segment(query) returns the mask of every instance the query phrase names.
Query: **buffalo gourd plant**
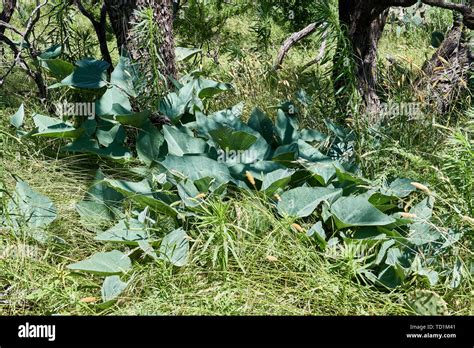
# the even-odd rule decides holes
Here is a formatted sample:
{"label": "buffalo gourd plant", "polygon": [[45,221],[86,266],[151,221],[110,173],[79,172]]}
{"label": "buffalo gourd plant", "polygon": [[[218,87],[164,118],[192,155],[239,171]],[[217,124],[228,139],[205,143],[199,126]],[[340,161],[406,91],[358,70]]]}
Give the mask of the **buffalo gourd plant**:
{"label": "buffalo gourd plant", "polygon": [[[83,222],[97,230],[96,240],[118,245],[126,245],[155,260],[164,260],[178,267],[186,266],[191,241],[185,230],[192,227],[194,216],[215,197],[223,198],[235,190],[255,191],[274,206],[275,213],[285,218],[306,223],[317,221],[305,233],[325,253],[340,245],[359,245],[372,252],[364,256],[365,264],[355,272],[357,277],[378,286],[393,288],[418,275],[433,286],[439,278],[435,260],[460,238],[462,234],[433,225],[431,218],[436,195],[423,185],[401,178],[388,182],[376,182],[363,178],[344,153],[355,139],[354,134],[326,120],[329,136],[314,130],[300,128],[294,106],[289,101],[279,106],[274,121],[260,109],[254,109],[247,123],[241,119],[242,105],[215,112],[208,111],[208,102],[214,95],[232,89],[231,85],[206,79],[195,71],[175,82],[176,90],[164,97],[157,106],[160,114],[169,120],[168,124],[155,126],[148,111],[137,112],[132,109],[130,100],[135,96],[133,68],[126,56],[122,58],[109,79],[105,73],[108,67],[107,63],[89,59],[78,62],[71,73],[53,87],[80,89],[106,89],[96,103],[95,119],[75,120],[74,124],[53,117],[34,115],[36,129],[20,133],[26,136],[62,137],[71,140],[62,151],[87,153],[117,159],[136,157],[144,165],[133,169],[134,174],[140,176],[142,180],[129,181],[107,177],[99,170],[93,185],[82,201],[77,203],[77,210]],[[121,251],[115,250],[107,253],[98,253],[83,261],[70,265],[69,269],[106,276],[102,290],[104,305],[111,303],[127,285],[119,277],[131,269],[131,259]],[[134,151],[126,146],[129,128],[138,131]],[[13,126],[21,128],[24,111],[22,107],[12,119]],[[124,210],[124,201],[136,208],[130,213]],[[443,276],[459,277],[460,271],[456,275],[441,269]],[[415,204],[421,194],[426,197]],[[112,225],[109,229],[97,228]]]}

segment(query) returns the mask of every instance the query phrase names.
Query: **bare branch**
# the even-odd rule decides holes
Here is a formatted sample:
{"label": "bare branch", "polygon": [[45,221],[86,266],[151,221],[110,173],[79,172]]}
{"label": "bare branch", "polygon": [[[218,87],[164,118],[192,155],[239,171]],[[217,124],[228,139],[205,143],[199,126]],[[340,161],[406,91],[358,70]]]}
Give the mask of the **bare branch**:
{"label": "bare branch", "polygon": [[317,57],[309,62],[303,66],[302,71],[315,64],[319,63],[323,58],[326,50],[327,42],[327,36],[328,32],[327,30],[323,33],[322,38],[323,40]]}
{"label": "bare branch", "polygon": [[315,31],[317,27],[317,23],[312,23],[300,31],[294,33],[288,38],[284,42],[279,51],[277,59],[274,65],[274,69],[276,70],[280,68],[287,53],[293,45],[311,34]]}
{"label": "bare branch", "polygon": [[106,2],[104,1],[101,8],[100,15],[100,19],[98,20],[94,18],[93,14],[88,11],[82,4],[81,0],[73,0],[73,3],[77,6],[79,10],[85,17],[89,19],[95,30],[99,43],[102,58],[110,64],[109,72],[112,68],[112,61],[109,50],[107,45],[106,30],[107,6]]}
{"label": "bare branch", "polygon": [[466,27],[470,29],[474,29],[474,11],[472,7],[472,1],[470,6],[462,4],[448,2],[443,0],[420,0],[425,4],[437,7],[459,12],[463,15],[463,22]]}

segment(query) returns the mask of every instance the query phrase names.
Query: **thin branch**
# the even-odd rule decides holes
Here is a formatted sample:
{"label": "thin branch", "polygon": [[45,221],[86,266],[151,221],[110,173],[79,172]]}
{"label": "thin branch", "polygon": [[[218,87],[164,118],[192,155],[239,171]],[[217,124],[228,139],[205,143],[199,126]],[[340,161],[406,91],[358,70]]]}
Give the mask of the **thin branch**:
{"label": "thin branch", "polygon": [[311,23],[305,28],[298,32],[293,33],[290,37],[285,40],[279,51],[277,59],[274,65],[274,69],[276,70],[280,68],[287,53],[293,45],[313,33],[316,29],[318,23]]}
{"label": "thin branch", "polygon": [[102,58],[110,64],[109,72],[112,68],[112,61],[109,50],[107,45],[106,30],[107,9],[107,5],[105,1],[102,4],[100,15],[100,19],[98,20],[95,19],[92,13],[91,13],[85,8],[80,0],[73,0],[73,3],[77,6],[79,10],[85,17],[89,19],[94,28],[96,35],[98,39]]}
{"label": "thin branch", "polygon": [[327,36],[328,32],[327,30],[323,33],[322,37],[323,41],[322,41],[320,49],[317,57],[309,62],[303,66],[302,71],[315,64],[319,63],[323,58],[326,51],[327,43]]}
{"label": "thin branch", "polygon": [[466,27],[472,30],[474,29],[474,10],[472,6],[472,1],[471,6],[462,4],[447,2],[443,0],[420,0],[425,4],[437,7],[459,12],[463,15],[463,22]]}

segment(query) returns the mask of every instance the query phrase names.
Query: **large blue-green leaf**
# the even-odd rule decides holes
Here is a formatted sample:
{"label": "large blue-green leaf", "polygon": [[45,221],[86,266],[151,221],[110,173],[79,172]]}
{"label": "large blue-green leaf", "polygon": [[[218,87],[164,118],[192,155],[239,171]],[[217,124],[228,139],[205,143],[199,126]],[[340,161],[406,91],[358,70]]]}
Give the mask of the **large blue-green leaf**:
{"label": "large blue-green leaf", "polygon": [[119,208],[124,198],[124,196],[103,183],[104,175],[100,170],[97,170],[93,183],[86,194],[83,201],[76,203],[76,209],[81,217],[81,221],[85,222],[88,225],[95,226],[104,222],[108,222],[115,219],[120,215]]}
{"label": "large blue-green leaf", "polygon": [[342,195],[342,190],[333,188],[322,188],[302,187],[298,187],[281,194],[281,199],[278,203],[277,207],[280,215],[286,215],[296,217],[306,217],[312,214],[319,204],[324,201],[332,202],[333,201]]}
{"label": "large blue-green leaf", "polygon": [[224,150],[247,150],[257,141],[257,137],[251,134],[244,131],[234,131],[227,127],[224,127],[212,130],[209,133],[214,141]]}
{"label": "large blue-green leaf", "polygon": [[111,275],[123,273],[128,272],[131,268],[131,261],[129,257],[118,250],[114,250],[109,252],[100,252],[93,255],[89,258],[85,260],[75,263],[68,265],[67,268],[74,271],[80,271],[100,275]]}
{"label": "large blue-green leaf", "polygon": [[114,159],[125,159],[133,157],[129,150],[121,144],[114,142],[107,147],[100,147],[98,141],[87,136],[82,136],[71,143],[61,148],[61,151],[76,153],[90,153],[102,157],[106,157]]}
{"label": "large blue-green leaf", "polygon": [[383,195],[396,197],[401,198],[407,197],[409,194],[416,190],[416,189],[411,183],[413,180],[408,179],[404,178],[399,178],[390,183],[391,184],[387,187],[383,187],[380,191]]}
{"label": "large blue-green leaf", "polygon": [[148,181],[145,179],[139,182],[133,182],[121,180],[105,179],[104,182],[118,192],[122,194],[126,197],[141,205],[143,207],[149,207],[154,210],[161,212],[170,216],[174,217],[179,213],[170,205],[176,201],[176,198],[160,192],[153,191]]}
{"label": "large blue-green leaf", "polygon": [[24,104],[21,104],[21,105],[18,110],[10,119],[10,124],[14,126],[14,127],[18,129],[23,125],[24,119]]}
{"label": "large blue-green leaf", "polygon": [[275,125],[275,132],[278,138],[281,145],[285,145],[290,144],[297,141],[299,136],[295,123],[287,116],[283,110],[279,109],[277,113],[277,117]]}
{"label": "large blue-green leaf", "polygon": [[99,100],[97,100],[95,104],[96,114],[100,116],[107,115],[112,115],[131,114],[132,110],[128,95],[116,86],[112,86],[106,90],[106,91]]}
{"label": "large blue-green leaf", "polygon": [[123,126],[119,124],[114,124],[107,122],[101,121],[98,125],[96,131],[96,136],[100,145],[107,147],[115,142],[119,143],[123,143],[126,137],[126,132]]}
{"label": "large blue-green leaf", "polygon": [[141,129],[137,139],[136,148],[139,159],[149,165],[154,161],[158,161],[163,159],[166,154],[167,147],[165,141],[165,139],[162,132],[155,127],[151,123]]}
{"label": "large blue-green leaf", "polygon": [[295,144],[283,145],[278,147],[273,154],[272,161],[278,162],[288,166],[289,165],[296,160],[299,156],[299,151],[298,144],[294,143]]}
{"label": "large blue-green leaf", "polygon": [[175,266],[181,267],[186,265],[189,251],[189,239],[185,231],[181,228],[171,232],[164,237],[161,243],[160,250],[160,258],[167,261],[171,262]]}
{"label": "large blue-green leaf", "polygon": [[183,177],[195,181],[206,177],[210,177],[215,179],[213,187],[233,181],[228,168],[224,163],[220,163],[209,158],[208,157],[187,155],[180,157],[172,155],[168,155],[165,160],[161,163],[170,173],[179,177]]}
{"label": "large blue-green leaf", "polygon": [[322,250],[326,250],[325,249],[327,245],[326,238],[327,238],[321,221],[318,221],[317,223],[313,225],[307,233],[307,236],[312,237],[314,238]]}
{"label": "large blue-green leaf", "polygon": [[241,180],[245,178],[247,171],[256,179],[263,181],[265,177],[265,175],[271,172],[275,171],[279,169],[286,169],[286,167],[281,164],[271,161],[257,161],[256,163],[242,164],[236,164],[229,167],[229,170],[232,176],[236,178]]}
{"label": "large blue-green leaf", "polygon": [[322,161],[321,162],[317,162],[304,167],[310,172],[311,172],[318,182],[322,185],[328,185],[332,178],[334,178],[336,174],[336,170],[332,161]]}
{"label": "large blue-green leaf", "polygon": [[327,156],[323,154],[316,148],[300,139],[297,143],[298,144],[299,152],[299,156],[304,159],[311,162],[328,161],[331,159]]}
{"label": "large blue-green leaf", "polygon": [[282,189],[290,182],[293,171],[286,169],[279,169],[264,175],[262,183],[261,191],[265,191],[265,193],[269,195],[273,195],[277,190]]}
{"label": "large blue-green leaf", "polygon": [[109,242],[117,242],[132,245],[138,245],[138,242],[144,240],[149,240],[148,234],[144,225],[137,220],[133,219],[123,220],[119,221],[116,225],[105,231],[99,234],[95,238],[95,240]]}
{"label": "large blue-green leaf", "polygon": [[269,144],[273,143],[274,130],[273,129],[273,123],[269,117],[261,110],[256,107],[252,112],[251,116],[248,122],[248,126],[249,126],[256,131],[260,133],[263,137]]}
{"label": "large blue-green leaf", "polygon": [[336,225],[340,228],[352,226],[381,226],[388,225],[396,221],[395,219],[383,213],[370,204],[367,198],[355,196],[349,196],[347,197],[341,197],[332,204],[331,209],[332,214],[336,217]]}
{"label": "large blue-green leaf", "polygon": [[182,95],[178,93],[172,92],[160,101],[159,106],[159,111],[166,116],[175,124],[183,117],[192,98],[192,95]]}
{"label": "large blue-green leaf", "polygon": [[120,56],[119,61],[111,75],[111,79],[110,83],[116,86],[123,92],[132,97],[137,97],[137,95],[134,86],[135,81],[136,83],[137,76],[135,67],[132,64],[130,58],[124,56]]}
{"label": "large blue-green leaf", "polygon": [[9,201],[7,209],[10,217],[18,226],[24,223],[28,226],[34,229],[42,229],[47,226],[56,219],[57,213],[55,206],[49,198],[35,191],[24,181],[18,181],[12,199]]}
{"label": "large blue-green leaf", "polygon": [[145,111],[134,113],[129,113],[109,115],[101,115],[100,117],[104,120],[112,121],[117,122],[123,125],[127,125],[139,128],[146,123],[150,115],[150,111],[145,110]]}
{"label": "large blue-green leaf", "polygon": [[90,58],[87,58],[76,62],[76,68],[72,74],[63,79],[60,83],[60,85],[65,86],[69,86],[78,88],[91,89],[96,89],[101,88],[107,85],[106,72],[110,65],[110,64],[104,61],[101,61]]}
{"label": "large blue-green leaf", "polygon": [[102,307],[106,306],[110,306],[117,298],[127,287],[128,283],[122,281],[118,275],[112,275],[114,276],[109,276],[105,278],[101,289],[101,294],[103,302]]}
{"label": "large blue-green leaf", "polygon": [[183,61],[190,58],[203,50],[199,49],[193,48],[180,47],[176,47],[175,49],[176,61],[179,62]]}
{"label": "large blue-green leaf", "polygon": [[192,137],[182,132],[175,127],[164,125],[163,130],[164,137],[167,143],[168,148],[168,152],[170,155],[181,156],[188,154],[201,154],[205,153],[208,146],[206,142],[202,139]]}
{"label": "large blue-green leaf", "polygon": [[316,130],[310,129],[302,129],[300,133],[300,139],[306,142],[311,143],[316,141],[321,142],[327,139],[327,136],[320,132]]}
{"label": "large blue-green leaf", "polygon": [[68,62],[61,59],[39,59],[39,64],[49,72],[52,76],[58,80],[62,80],[73,73],[74,69],[74,65]]}
{"label": "large blue-green leaf", "polygon": [[31,135],[35,136],[39,136],[59,138],[78,138],[82,134],[84,130],[80,128],[78,129],[75,128],[70,124],[54,118],[38,114],[36,114],[32,117],[37,128],[35,132]]}
{"label": "large blue-green leaf", "polygon": [[39,55],[38,58],[43,59],[52,59],[56,58],[60,56],[62,52],[62,45],[58,44],[56,44],[46,50]]}

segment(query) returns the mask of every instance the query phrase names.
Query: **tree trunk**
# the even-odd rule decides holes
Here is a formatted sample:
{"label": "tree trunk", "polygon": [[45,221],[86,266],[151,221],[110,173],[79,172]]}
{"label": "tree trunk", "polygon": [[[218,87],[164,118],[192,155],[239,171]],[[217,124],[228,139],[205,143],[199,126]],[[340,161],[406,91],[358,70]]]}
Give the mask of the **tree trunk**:
{"label": "tree trunk", "polygon": [[474,61],[467,37],[463,31],[462,17],[455,13],[453,26],[448,33],[440,46],[430,59],[426,61],[423,67],[423,76],[417,83],[417,87],[422,86],[428,90],[429,99],[435,103],[439,113],[447,112],[452,102],[457,96],[459,91],[467,88],[469,79],[468,72]]}
{"label": "tree trunk", "polygon": [[[0,14],[0,21],[7,23],[9,23],[13,15],[15,8],[16,4],[16,0],[3,0],[3,9],[1,13]],[[0,35],[4,34],[5,32],[6,27],[2,26],[0,26]]]}
{"label": "tree trunk", "polygon": [[[376,91],[377,76],[376,71],[377,46],[383,32],[390,6],[384,5],[377,5],[377,1],[357,0],[339,0],[339,18],[350,44],[350,48],[354,57],[356,85],[359,92],[365,104],[366,112],[370,114],[374,113],[379,109],[380,103]],[[339,81],[335,88],[339,89],[344,81]],[[336,71],[344,68],[336,66]],[[337,77],[341,76],[340,72],[336,72]],[[338,64],[340,64],[340,57],[338,57]]]}
{"label": "tree trunk", "polygon": [[154,17],[160,28],[161,32],[161,36],[159,44],[159,52],[163,63],[159,71],[166,77],[176,78],[177,73],[175,57],[175,51],[173,31],[173,7],[172,0],[137,0],[127,1],[125,5],[119,0],[106,0],[109,16],[116,37],[118,50],[126,49],[134,60],[140,62],[145,68],[149,60],[149,54],[148,47],[137,42],[133,29],[133,25],[137,23],[138,19],[135,11],[149,7],[153,8]]}

